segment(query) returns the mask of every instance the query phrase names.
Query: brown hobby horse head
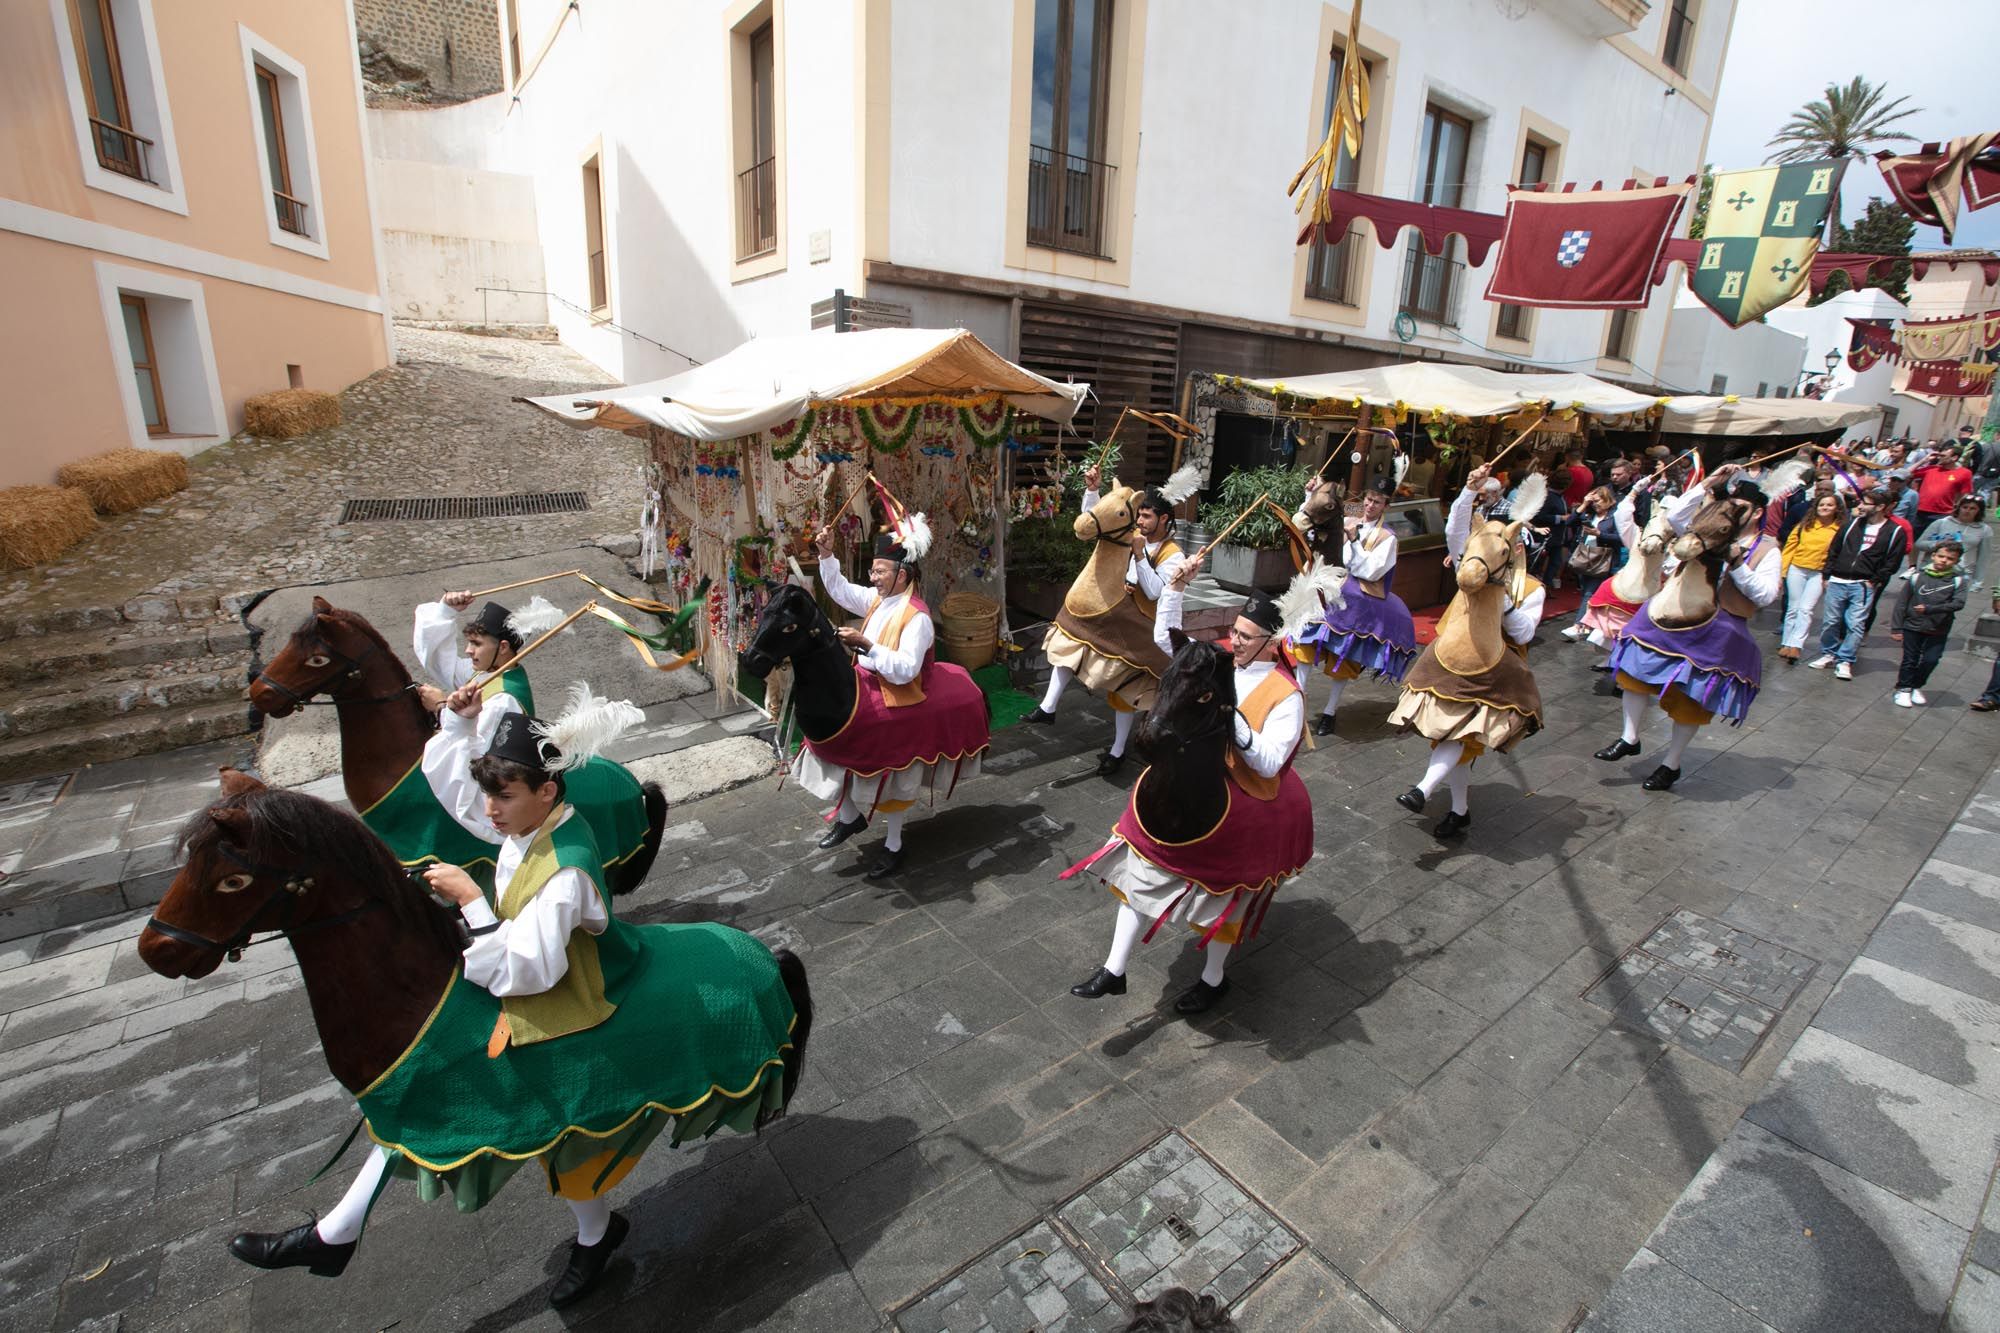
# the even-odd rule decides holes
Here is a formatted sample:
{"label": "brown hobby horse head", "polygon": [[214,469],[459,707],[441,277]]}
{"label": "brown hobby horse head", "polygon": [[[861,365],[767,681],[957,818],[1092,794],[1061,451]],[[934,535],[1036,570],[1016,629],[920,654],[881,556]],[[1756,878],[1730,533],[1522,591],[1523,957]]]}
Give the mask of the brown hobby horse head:
{"label": "brown hobby horse head", "polygon": [[1690,519],[1687,530],[1673,539],[1669,550],[1680,563],[1650,604],[1650,617],[1663,628],[1685,628],[1700,624],[1712,617],[1717,609],[1720,584],[1734,542],[1754,531],[1762,516],[1763,506],[1747,498],[1726,495],[1708,500]]}

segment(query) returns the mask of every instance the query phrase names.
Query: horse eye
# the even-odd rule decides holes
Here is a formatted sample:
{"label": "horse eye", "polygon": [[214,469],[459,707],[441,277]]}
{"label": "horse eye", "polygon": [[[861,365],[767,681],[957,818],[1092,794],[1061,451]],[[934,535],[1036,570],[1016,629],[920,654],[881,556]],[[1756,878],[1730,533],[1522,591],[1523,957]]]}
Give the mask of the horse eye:
{"label": "horse eye", "polygon": [[324,667],[330,663],[331,659],[327,654],[314,654],[306,659],[306,665],[313,668]]}
{"label": "horse eye", "polygon": [[782,628],[782,632],[788,634],[795,632],[797,628],[797,623],[787,623]]}
{"label": "horse eye", "polygon": [[253,881],[254,877],[246,873],[236,873],[228,876],[219,881],[215,886],[218,892],[227,893],[235,893],[246,889]]}
{"label": "horse eye", "polygon": [[1197,702],[1204,704],[1210,702],[1213,698],[1213,691],[1204,691],[1198,698]]}

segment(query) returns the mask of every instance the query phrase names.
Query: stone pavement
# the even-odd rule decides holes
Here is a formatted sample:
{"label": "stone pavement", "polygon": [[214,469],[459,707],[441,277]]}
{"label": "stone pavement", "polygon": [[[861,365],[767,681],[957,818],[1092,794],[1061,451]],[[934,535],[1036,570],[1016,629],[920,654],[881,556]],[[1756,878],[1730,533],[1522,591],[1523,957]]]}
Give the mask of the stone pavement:
{"label": "stone pavement", "polygon": [[1989,775],[1737,1126],[1652,1234],[1585,1326],[1586,1333],[1650,1333],[1668,1330],[1989,1330],[2000,1328],[2000,1202],[1991,1189],[2000,1147],[2000,876],[2000,775]]}
{"label": "stone pavement", "polygon": [[[643,486],[643,443],[608,431],[574,429],[512,398],[604,385],[603,373],[559,344],[398,327],[398,363],[350,387],[341,395],[343,424],[293,441],[238,438],[194,458],[189,489],[141,511],[107,518],[93,535],[53,565],[0,573],[0,612],[36,612],[83,606],[119,606],[146,595],[225,594],[442,566],[475,550],[517,552],[577,545],[636,530]],[[345,499],[493,494],[582,489],[592,507],[581,513],[445,521],[339,523]]]}
{"label": "stone pavement", "polygon": [[[1277,899],[1259,940],[1232,958],[1229,1000],[1193,1024],[1169,1010],[1200,964],[1184,935],[1141,948],[1126,997],[1083,1003],[1065,992],[1102,957],[1113,913],[1103,891],[1054,877],[1100,842],[1126,795],[1090,771],[1109,726],[1097,704],[1073,694],[1057,727],[1003,732],[982,778],[909,829],[911,860],[895,883],[865,884],[855,847],[817,852],[818,810],[774,779],[676,809],[655,874],[625,905],[636,920],[722,919],[801,951],[820,1011],[805,1082],[788,1118],[764,1134],[647,1155],[618,1197],[634,1228],[599,1297],[559,1318],[543,1302],[566,1254],[569,1213],[521,1182],[472,1217],[424,1206],[403,1186],[387,1193],[344,1280],[248,1270],[222,1248],[235,1230],[285,1228],[339,1195],[344,1168],[307,1183],[352,1123],[352,1102],[327,1078],[297,973],[283,947],[260,948],[198,983],[158,979],[138,963],[133,915],[0,944],[0,1224],[0,1290],[10,1327],[67,1329],[118,1312],[125,1328],[620,1328],[862,1330],[890,1327],[985,1255],[1021,1256],[1106,1174],[1174,1132],[1282,1231],[1300,1242],[1236,1307],[1246,1329],[1564,1329],[1597,1303],[1772,1077],[2000,754],[2000,724],[1965,710],[1987,667],[1957,652],[1939,670],[1926,711],[1888,705],[1894,644],[1871,641],[1857,682],[1777,667],[1748,727],[1703,735],[1671,795],[1639,790],[1665,726],[1648,729],[1646,757],[1612,766],[1589,757],[1615,730],[1616,702],[1588,693],[1590,651],[1548,638],[1533,657],[1550,709],[1549,730],[1475,769],[1471,836],[1445,847],[1392,801],[1422,766],[1423,744],[1382,729],[1392,691],[1357,684],[1342,711],[1342,735],[1300,759],[1315,805],[1319,856]],[[1596,986],[1641,941],[1724,990],[1739,983],[1724,957],[1772,948],[1815,962],[1737,1068],[1650,1032]],[[1961,1147],[1947,1156],[1893,1160],[1911,1181],[1928,1170],[1962,1231],[1992,1162]],[[1934,1112],[1897,1103],[1837,1127],[1863,1137]],[[1677,909],[1694,915],[1667,937],[1652,934]],[[1865,1049],[1854,1024],[1830,1031]]]}

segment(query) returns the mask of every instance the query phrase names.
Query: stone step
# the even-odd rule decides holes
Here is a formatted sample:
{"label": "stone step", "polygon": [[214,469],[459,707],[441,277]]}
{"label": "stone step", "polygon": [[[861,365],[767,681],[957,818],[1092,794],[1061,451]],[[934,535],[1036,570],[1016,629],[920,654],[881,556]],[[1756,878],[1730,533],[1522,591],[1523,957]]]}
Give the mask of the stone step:
{"label": "stone step", "polygon": [[0,641],[64,635],[82,631],[142,627],[157,629],[189,623],[205,624],[221,619],[235,619],[242,606],[254,599],[246,594],[187,593],[171,594],[159,593],[135,598],[118,606],[81,606],[39,611],[0,612]]}
{"label": "stone step", "polygon": [[135,713],[185,708],[212,703],[225,698],[241,698],[248,684],[248,655],[243,654],[227,660],[197,659],[197,665],[214,664],[215,668],[168,675],[155,679],[134,679],[125,671],[78,686],[73,683],[44,684],[42,688],[18,693],[0,703],[0,738],[19,739],[57,730],[101,724]]}
{"label": "stone step", "polygon": [[258,716],[239,690],[208,703],[168,708],[151,708],[51,731],[0,739],[0,779],[9,780],[75,770],[83,765],[139,756],[249,733],[256,729]]}
{"label": "stone step", "polygon": [[0,694],[9,689],[29,690],[38,682],[72,680],[79,676],[121,669],[156,667],[202,657],[247,654],[252,645],[252,634],[235,620],[220,620],[208,624],[189,622],[152,627],[119,622],[115,628],[105,627],[12,640],[0,664]]}

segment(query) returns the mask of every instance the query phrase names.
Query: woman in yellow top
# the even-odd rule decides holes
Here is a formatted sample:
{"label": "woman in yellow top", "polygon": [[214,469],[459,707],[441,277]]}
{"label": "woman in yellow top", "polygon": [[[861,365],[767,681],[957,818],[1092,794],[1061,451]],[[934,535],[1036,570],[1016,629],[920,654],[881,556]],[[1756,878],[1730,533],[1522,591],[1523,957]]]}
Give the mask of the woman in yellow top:
{"label": "woman in yellow top", "polygon": [[1808,514],[1794,527],[1784,543],[1781,554],[1786,602],[1779,655],[1789,665],[1796,665],[1824,587],[1823,571],[1830,549],[1846,518],[1846,506],[1836,492],[1817,495]]}

